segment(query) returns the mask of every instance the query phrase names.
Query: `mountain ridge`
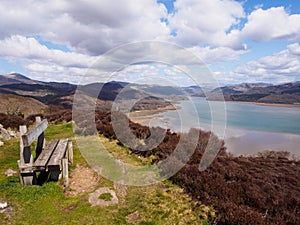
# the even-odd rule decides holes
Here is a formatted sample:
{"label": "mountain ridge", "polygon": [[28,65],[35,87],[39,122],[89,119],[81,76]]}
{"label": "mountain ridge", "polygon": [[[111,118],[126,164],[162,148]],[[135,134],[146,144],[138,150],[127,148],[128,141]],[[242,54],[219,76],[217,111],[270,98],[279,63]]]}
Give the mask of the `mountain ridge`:
{"label": "mountain ridge", "polygon": [[[105,83],[94,83],[83,85],[76,85],[65,82],[45,82],[31,79],[19,73],[11,73],[13,74],[0,75],[0,93],[7,94],[14,94],[26,97],[32,97],[46,104],[59,104],[62,97],[73,96],[78,88],[83,91],[88,95],[94,97],[98,93],[98,99],[105,101],[113,101],[121,96],[124,100],[145,98],[150,96],[159,97],[168,101],[176,101],[185,99],[189,96],[200,97],[205,97],[209,100],[216,101],[220,100],[249,102],[287,104],[300,104],[300,81],[291,82],[273,85],[269,83],[244,83],[224,86],[210,90],[204,87],[200,87],[196,85],[185,87],[177,87],[157,85],[142,84],[138,84],[119,81],[112,81]],[[219,94],[223,93],[224,99]],[[70,104],[67,108],[71,108]]]}

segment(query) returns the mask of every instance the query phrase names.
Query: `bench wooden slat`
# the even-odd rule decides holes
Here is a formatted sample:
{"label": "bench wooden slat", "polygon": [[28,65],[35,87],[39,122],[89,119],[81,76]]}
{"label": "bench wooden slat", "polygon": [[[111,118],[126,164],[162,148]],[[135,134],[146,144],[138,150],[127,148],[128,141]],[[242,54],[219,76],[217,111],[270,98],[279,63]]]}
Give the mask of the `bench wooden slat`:
{"label": "bench wooden slat", "polygon": [[66,152],[68,143],[68,139],[60,139],[47,165],[48,169],[50,167],[57,167],[61,168],[61,161],[64,156]]}
{"label": "bench wooden slat", "polygon": [[35,162],[34,161],[33,167],[39,170],[44,170],[46,167],[46,165],[50,159],[51,156],[59,141],[58,139],[52,139],[47,145],[45,148],[41,153]]}
{"label": "bench wooden slat", "polygon": [[45,118],[42,122],[36,125],[31,129],[25,133],[22,137],[24,147],[29,146],[34,142],[34,140],[38,138],[44,131],[47,128],[48,124],[47,120]]}

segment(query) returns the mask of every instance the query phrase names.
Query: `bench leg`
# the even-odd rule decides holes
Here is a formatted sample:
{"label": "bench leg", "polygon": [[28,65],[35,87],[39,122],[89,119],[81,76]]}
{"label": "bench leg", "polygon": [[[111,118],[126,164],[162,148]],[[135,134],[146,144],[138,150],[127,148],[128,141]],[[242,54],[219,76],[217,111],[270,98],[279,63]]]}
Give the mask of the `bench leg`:
{"label": "bench leg", "polygon": [[41,171],[38,177],[37,176],[37,181],[39,185],[41,185],[45,183],[48,179],[49,175],[49,172],[47,171]]}
{"label": "bench leg", "polygon": [[69,182],[68,167],[68,160],[67,158],[63,158],[62,161],[62,176],[64,180],[64,186],[67,187],[69,186]]}
{"label": "bench leg", "polygon": [[36,185],[37,183],[36,174],[34,173],[22,173],[24,174],[20,174],[21,183],[27,186],[29,186]]}
{"label": "bench leg", "polygon": [[51,170],[50,173],[50,180],[53,181],[58,181],[59,179],[60,174],[60,170],[59,169],[57,170]]}
{"label": "bench leg", "polygon": [[73,148],[72,141],[68,141],[67,155],[66,153],[69,162],[72,164],[73,164]]}

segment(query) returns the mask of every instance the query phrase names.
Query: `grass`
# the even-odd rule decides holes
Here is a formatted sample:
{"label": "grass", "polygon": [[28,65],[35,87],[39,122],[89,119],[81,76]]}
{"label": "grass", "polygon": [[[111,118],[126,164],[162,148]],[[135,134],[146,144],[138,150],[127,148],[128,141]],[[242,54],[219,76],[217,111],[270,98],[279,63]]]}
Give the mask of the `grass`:
{"label": "grass", "polygon": [[99,198],[100,199],[107,201],[111,201],[112,199],[112,195],[109,193],[104,193],[100,195]]}
{"label": "grass", "polygon": [[[88,202],[88,194],[75,197],[68,197],[64,195],[64,189],[59,183],[51,182],[46,183],[42,186],[25,187],[20,185],[18,175],[11,177],[5,177],[4,172],[9,168],[17,170],[17,161],[19,158],[19,141],[16,139],[5,142],[4,146],[0,147],[0,200],[8,202],[13,208],[13,216],[10,217],[5,214],[0,214],[0,224],[20,224],[24,225],[47,224],[139,224],[162,224],[166,225],[171,224],[209,224],[208,219],[214,211],[210,208],[205,206],[197,207],[195,202],[184,193],[182,189],[168,181],[149,186],[141,187],[127,186],[125,199],[120,204],[103,207],[92,207]],[[129,150],[113,141],[100,137],[100,139],[108,152],[114,156],[129,164],[140,166],[147,165],[149,159],[140,158],[130,154]],[[72,123],[62,123],[60,124],[50,125],[45,132],[46,139],[68,137],[73,139]],[[88,165],[82,156],[74,140],[73,142],[74,154],[74,165],[70,167],[71,171],[78,163]],[[112,187],[114,183],[102,177],[99,187],[108,186]],[[138,218],[133,222],[129,223],[126,218],[131,214],[138,211]],[[101,196],[106,199],[109,196]]]}

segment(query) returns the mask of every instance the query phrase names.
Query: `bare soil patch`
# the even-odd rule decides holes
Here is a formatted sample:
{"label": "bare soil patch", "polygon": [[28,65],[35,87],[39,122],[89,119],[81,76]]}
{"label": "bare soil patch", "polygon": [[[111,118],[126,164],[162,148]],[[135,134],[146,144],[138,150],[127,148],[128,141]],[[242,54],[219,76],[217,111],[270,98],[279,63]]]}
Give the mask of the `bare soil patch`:
{"label": "bare soil patch", "polygon": [[129,223],[135,224],[139,224],[137,223],[140,222],[141,218],[140,219],[140,215],[138,211],[136,211],[130,214],[126,217],[126,221]]}
{"label": "bare soil patch", "polygon": [[78,164],[77,164],[76,168],[72,171],[70,176],[69,183],[69,187],[65,194],[72,197],[80,195],[91,192],[95,190],[99,184],[101,179],[96,172],[92,169],[82,165]]}

